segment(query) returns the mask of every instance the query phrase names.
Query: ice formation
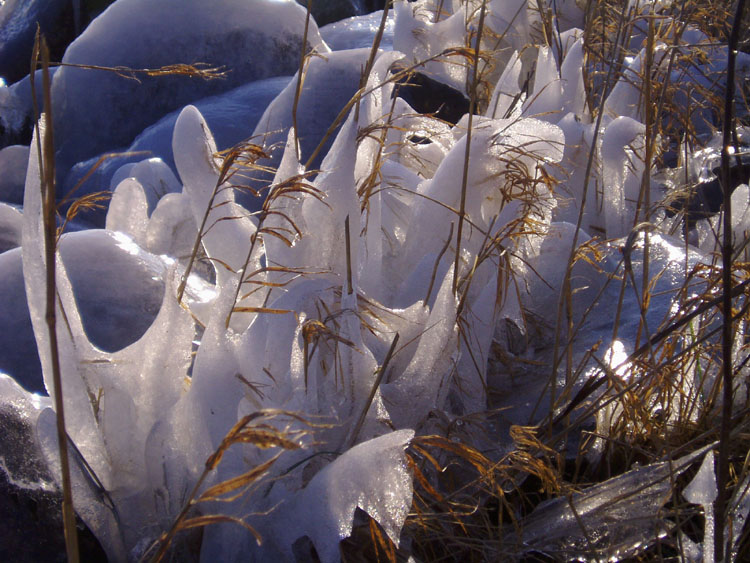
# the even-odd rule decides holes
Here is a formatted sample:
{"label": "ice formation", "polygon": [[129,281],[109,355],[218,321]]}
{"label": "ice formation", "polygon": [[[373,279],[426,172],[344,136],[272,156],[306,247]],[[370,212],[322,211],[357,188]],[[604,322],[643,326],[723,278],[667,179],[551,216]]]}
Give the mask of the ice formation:
{"label": "ice formation", "polygon": [[[63,67],[54,75],[53,110],[62,168],[121,145],[153,153],[105,163],[94,178],[113,191],[103,229],[62,234],[57,255],[58,334],[68,433],[74,446],[74,506],[114,561],[139,558],[174,523],[198,481],[200,495],[243,477],[249,486],[230,501],[216,493],[195,503],[195,515],[221,514],[253,527],[263,541],[235,522],[208,526],[202,534],[201,560],[293,560],[295,543],[306,535],[324,562],[339,560],[339,541],[351,534],[358,509],[374,519],[396,546],[412,504],[412,479],[406,451],[414,437],[434,431],[436,417],[453,423],[493,408],[504,411],[495,428],[503,441],[511,424],[527,423],[541,407],[554,411],[538,369],[515,379],[504,370],[502,354],[543,366],[580,365],[581,379],[568,381],[561,367],[552,380],[568,397],[606,376],[625,382],[631,377],[631,354],[657,336],[685,302],[684,287],[701,294],[710,291],[706,281],[691,274],[710,267],[717,221],[698,224],[699,249],[668,230],[672,220],[663,212],[649,216],[639,203],[659,192],[644,193],[646,125],[633,103],[640,58],[628,61],[632,81],[623,80],[609,92],[599,130],[587,105],[583,77],[584,39],[578,2],[560,2],[561,26],[556,45],[523,49],[539,29],[539,14],[522,0],[487,1],[486,25],[499,41],[495,65],[486,65],[487,104],[453,125],[412,109],[392,84],[398,69],[429,59],[421,71],[466,93],[470,66],[455,63],[467,52],[467,28],[477,30],[480,3],[428,0],[395,3],[390,44],[376,54],[365,84],[359,81],[371,51],[360,47],[357,25],[371,28],[374,15],[319,30],[313,22],[307,40],[318,52],[304,64],[303,77],[262,79],[297,71],[305,12],[294,1],[226,0],[213,4],[118,0],[70,47],[64,62],[156,68],[166,63],[200,61],[231,66],[234,73],[220,86],[183,86],[180,77],[147,79],[139,85],[103,71]],[[38,136],[29,148],[3,148],[0,220],[0,287],[14,298],[0,302],[0,319],[15,338],[0,338],[0,366],[28,388],[54,395],[46,324]],[[665,518],[648,519],[667,500],[673,464],[662,460],[560,500],[541,505],[527,518],[521,540],[527,548],[579,548],[583,543],[570,503],[614,556],[625,556],[672,525]],[[21,401],[36,425],[39,449],[55,475],[59,466],[53,408],[0,377],[1,404]],[[698,357],[685,371],[682,391],[699,403],[717,373],[696,381],[706,362]],[[738,242],[750,229],[747,183],[734,193],[733,228]],[[611,430],[623,405],[614,399],[591,421],[602,435]],[[692,503],[707,504],[707,468],[681,493]],[[225,448],[227,434],[238,422],[259,417],[242,442]],[[263,204],[248,210],[237,187],[263,187]],[[44,387],[20,366],[38,350]],[[224,161],[216,151],[251,135],[260,146],[243,145]],[[706,452],[701,450],[673,462],[681,472]],[[738,519],[747,518],[748,500],[738,497],[732,505]],[[22,212],[11,205],[22,180],[25,184]],[[71,184],[84,174],[91,160],[72,169]],[[655,404],[670,421],[678,406]],[[566,339],[572,344],[565,359],[555,346]],[[619,491],[639,489],[637,497],[618,498]],[[617,242],[605,245],[591,236],[599,234]],[[637,522],[617,529],[626,515]],[[653,294],[646,310],[643,287]],[[674,348],[690,348],[686,336]]]}

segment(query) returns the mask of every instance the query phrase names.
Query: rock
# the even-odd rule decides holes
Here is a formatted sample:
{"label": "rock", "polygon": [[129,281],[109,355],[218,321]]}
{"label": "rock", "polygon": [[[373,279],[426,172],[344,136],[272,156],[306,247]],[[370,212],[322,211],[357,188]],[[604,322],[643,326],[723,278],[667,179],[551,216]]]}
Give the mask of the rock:
{"label": "rock", "polygon": [[[324,58],[317,57],[310,60],[297,109],[297,122],[303,163],[309,158],[341,110],[358,90],[361,72],[369,56],[369,49],[364,48],[353,50],[332,52]],[[292,109],[294,104],[296,76],[267,108],[253,134],[265,147],[278,146],[283,147],[289,130],[292,126]],[[313,169],[319,168],[323,158],[333,143],[336,134],[332,134],[312,164]],[[276,168],[281,160],[281,150],[276,150],[271,160],[261,163]],[[326,96],[320,96],[320,91],[326,91]]]}
{"label": "rock", "polygon": [[[168,113],[196,100],[228,91],[239,86],[268,77],[293,74],[298,68],[306,11],[293,2],[230,0],[185,3],[180,0],[119,0],[92,22],[83,34],[74,41],[65,53],[63,63],[139,69],[158,69],[168,65],[204,63],[212,67],[223,67],[226,72],[224,78],[211,80],[177,75],[153,77],[140,74],[133,80],[110,71],[63,67],[55,75],[52,88],[58,170],[62,178],[72,165],[100,153],[128,145],[142,131]],[[323,54],[329,52],[313,22],[308,33],[308,46]]]}
{"label": "rock", "polygon": [[[0,457],[2,464],[0,471],[0,560],[35,563],[41,561],[62,563],[66,561],[62,517],[62,496],[41,454],[34,430],[35,417],[39,411],[11,378],[0,373]],[[79,548],[82,561],[106,562],[107,558],[101,546],[88,528],[77,518]]]}
{"label": "rock", "polygon": [[[417,113],[429,114],[455,125],[461,117],[470,111],[470,101],[458,90],[448,85],[433,79],[423,73],[415,72],[398,81],[394,90],[394,95],[404,99]],[[394,72],[398,72],[404,69],[403,65],[397,64],[393,68]]]}
{"label": "rock", "polygon": [[[679,195],[668,204],[667,213],[669,217],[682,210],[685,214],[687,230],[694,228],[697,221],[711,217],[720,211],[723,204],[723,192],[721,178],[721,167],[716,167],[711,170],[712,176],[690,187],[686,195]],[[750,183],[750,164],[746,161],[739,163],[734,159],[730,160],[729,189],[732,194],[739,185]]]}
{"label": "rock", "polygon": [[[311,8],[311,13],[318,25],[324,25],[351,17],[366,14],[384,8],[384,0],[313,0]],[[297,0],[297,3],[306,8],[308,3],[307,0]]]}

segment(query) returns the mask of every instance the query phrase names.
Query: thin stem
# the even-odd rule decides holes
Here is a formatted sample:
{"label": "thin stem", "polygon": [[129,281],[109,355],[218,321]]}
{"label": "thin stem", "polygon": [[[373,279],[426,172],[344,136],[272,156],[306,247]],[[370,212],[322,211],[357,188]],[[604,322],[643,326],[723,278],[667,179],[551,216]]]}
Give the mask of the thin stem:
{"label": "thin stem", "polygon": [[350,218],[347,214],[345,221],[345,245],[346,255],[347,277],[347,294],[351,295],[353,291],[352,274],[351,246],[350,237]]}
{"label": "thin stem", "polygon": [[[381,21],[372,44],[370,52],[366,66],[363,70],[360,80],[360,90],[365,88],[369,75],[371,72],[382,38],[386,24],[392,0],[386,0],[382,14]],[[355,120],[359,121],[359,113],[361,97],[357,101],[355,111]]]}
{"label": "thin stem", "polygon": [[298,105],[304,80],[304,65],[307,55],[306,51],[312,0],[307,0],[307,9],[304,32],[301,47],[300,61],[297,79],[294,102],[292,109],[292,120],[295,133],[295,143],[297,159],[301,161],[301,157],[300,135],[298,127],[297,114]]}
{"label": "thin stem", "polygon": [[477,89],[479,73],[478,69],[479,65],[481,45],[481,41],[486,13],[486,0],[483,0],[480,15],[474,53],[473,76],[470,95],[470,103],[466,139],[466,145],[462,177],[461,194],[458,226],[452,288],[453,293],[457,294],[459,264],[465,211],[467,186],[473,125],[473,116],[477,107]]}
{"label": "thin stem", "polygon": [[363,425],[375,395],[387,371],[389,364],[394,353],[399,340],[399,333],[396,333],[382,366],[378,371],[368,396],[349,440],[349,448],[354,445]]}
{"label": "thin stem", "polygon": [[63,496],[62,511],[65,542],[68,561],[75,563],[79,562],[79,552],[68,451],[68,439],[65,421],[62,379],[56,325],[56,243],[57,239],[56,218],[54,142],[53,127],[51,112],[51,84],[49,70],[49,51],[45,40],[38,29],[34,51],[34,63],[32,67],[32,98],[36,99],[33,78],[38,56],[41,55],[42,68],[45,124],[41,142],[39,136],[39,129],[37,120],[37,148],[40,153],[40,171],[43,206],[44,244],[46,268],[46,306],[45,317],[50,339],[50,355],[53,380],[58,443],[61,467]]}
{"label": "thin stem", "polygon": [[723,288],[722,365],[723,398],[719,450],[719,457],[717,481],[718,493],[715,503],[716,521],[714,547],[716,561],[728,561],[729,547],[724,545],[724,523],[726,518],[727,488],[729,477],[729,454],[733,392],[732,350],[734,337],[732,317],[732,268],[733,262],[732,239],[732,215],[730,177],[730,151],[734,121],[733,103],[734,99],[736,54],[745,4],[745,0],[738,0],[736,11],[728,46],[727,74],[724,105],[723,140],[721,158],[721,180],[723,191],[723,206],[722,283]]}

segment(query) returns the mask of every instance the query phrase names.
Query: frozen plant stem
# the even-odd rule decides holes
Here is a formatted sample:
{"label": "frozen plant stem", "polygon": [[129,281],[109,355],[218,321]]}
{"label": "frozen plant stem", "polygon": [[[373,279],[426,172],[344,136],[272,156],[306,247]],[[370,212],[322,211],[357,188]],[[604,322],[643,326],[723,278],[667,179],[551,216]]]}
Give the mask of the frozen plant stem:
{"label": "frozen plant stem", "polygon": [[734,123],[733,104],[734,100],[736,52],[738,45],[745,0],[738,0],[736,11],[729,40],[726,85],[724,105],[723,136],[721,159],[721,180],[723,191],[723,232],[722,255],[723,318],[722,335],[722,376],[723,394],[717,483],[718,491],[715,506],[716,519],[714,548],[716,561],[727,561],[730,547],[724,543],[724,524],[726,519],[727,487],[729,476],[729,448],[733,395],[732,347],[734,339],[732,317],[732,216],[729,159]]}
{"label": "frozen plant stem", "polygon": [[465,211],[468,176],[472,134],[473,120],[473,116],[477,106],[477,89],[479,74],[478,68],[480,57],[480,48],[486,11],[486,0],[483,0],[480,15],[476,39],[475,38],[473,73],[470,96],[470,103],[466,139],[466,145],[462,179],[460,204],[454,267],[452,289],[454,296],[457,292],[458,282],[458,277],[462,235]]}
{"label": "frozen plant stem", "polygon": [[55,173],[53,125],[51,113],[51,89],[49,69],[49,52],[45,40],[37,29],[31,69],[32,98],[36,100],[33,78],[39,57],[41,56],[42,67],[45,126],[41,140],[38,119],[36,129],[37,149],[39,153],[40,170],[43,207],[44,247],[46,266],[46,306],[45,317],[50,339],[50,353],[55,400],[55,407],[63,494],[62,513],[67,557],[69,562],[75,563],[79,562],[79,553],[67,445],[68,441],[65,423],[63,392],[56,326],[56,244],[57,237],[56,224]]}

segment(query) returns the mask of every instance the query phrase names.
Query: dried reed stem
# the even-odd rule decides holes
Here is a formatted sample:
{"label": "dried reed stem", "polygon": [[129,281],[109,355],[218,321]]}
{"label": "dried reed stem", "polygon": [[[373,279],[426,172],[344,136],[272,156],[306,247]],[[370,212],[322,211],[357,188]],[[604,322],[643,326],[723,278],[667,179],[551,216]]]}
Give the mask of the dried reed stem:
{"label": "dried reed stem", "polygon": [[370,407],[377,391],[387,371],[389,364],[394,353],[399,340],[399,333],[396,333],[382,365],[377,374],[363,408],[352,432],[351,436],[348,441],[348,447],[350,448],[354,445],[363,425]]}
{"label": "dried reed stem", "polygon": [[466,145],[462,178],[458,225],[453,277],[452,288],[454,295],[457,293],[459,264],[465,212],[467,187],[474,113],[477,107],[477,90],[479,75],[479,67],[481,44],[481,40],[483,31],[486,12],[486,0],[483,0],[481,8],[477,34],[474,53],[473,74],[470,96],[470,104],[466,137]]}
{"label": "dried reed stem", "polygon": [[[368,78],[373,66],[382,38],[386,24],[392,0],[386,0],[384,7],[383,12],[379,26],[372,44],[370,52],[366,66],[363,70],[360,80],[360,90],[366,86]],[[359,119],[360,98],[357,102],[355,112],[355,120]]]}
{"label": "dried reed stem", "polygon": [[733,377],[732,352],[734,337],[732,317],[732,274],[733,262],[732,239],[732,215],[730,177],[730,150],[734,125],[734,103],[736,52],[745,4],[745,0],[738,0],[736,11],[729,40],[726,84],[724,105],[723,138],[721,157],[721,180],[723,191],[723,233],[722,256],[723,316],[722,339],[722,372],[723,398],[719,450],[719,457],[717,481],[718,493],[715,503],[716,518],[714,548],[716,561],[728,561],[730,546],[724,544],[724,524],[726,519],[727,487],[729,476],[729,454],[733,396]]}
{"label": "dried reed stem", "polygon": [[46,42],[39,29],[37,29],[32,60],[31,78],[32,98],[36,100],[34,77],[35,71],[41,55],[43,86],[45,126],[41,140],[38,119],[36,127],[37,148],[39,155],[42,197],[43,203],[44,245],[46,268],[46,306],[45,317],[50,339],[50,352],[55,401],[55,408],[63,494],[62,514],[67,557],[69,562],[77,563],[79,559],[79,551],[70,472],[70,464],[67,446],[68,442],[65,421],[62,381],[56,325],[56,245],[57,239],[56,214],[55,172],[53,122],[51,112],[51,86],[49,70],[49,52]]}
{"label": "dried reed stem", "polygon": [[[613,61],[609,66],[604,85],[604,89],[599,105],[597,117],[583,181],[582,194],[576,226],[567,262],[565,275],[563,281],[558,302],[554,340],[552,369],[550,377],[550,413],[554,410],[556,401],[557,371],[562,360],[562,353],[559,352],[561,327],[563,307],[570,292],[570,278],[574,262],[588,195],[588,185],[592,172],[603,115],[606,98],[604,93],[609,87],[614,77],[614,69],[616,65]],[[619,58],[622,45],[627,12],[623,10],[620,15],[620,19],[614,43],[616,49],[614,60]],[[534,409],[534,414],[541,401],[541,397]],[[550,416],[550,425],[554,417]],[[565,353],[569,353],[568,346]],[[569,339],[569,345],[573,343]]]}
{"label": "dried reed stem", "polygon": [[311,12],[312,0],[307,0],[307,9],[304,32],[301,47],[300,61],[295,92],[295,96],[292,111],[292,120],[295,133],[295,143],[297,159],[301,161],[301,152],[300,137],[297,118],[297,113],[298,105],[304,80],[304,66],[307,55],[307,42],[309,27],[309,23]]}

